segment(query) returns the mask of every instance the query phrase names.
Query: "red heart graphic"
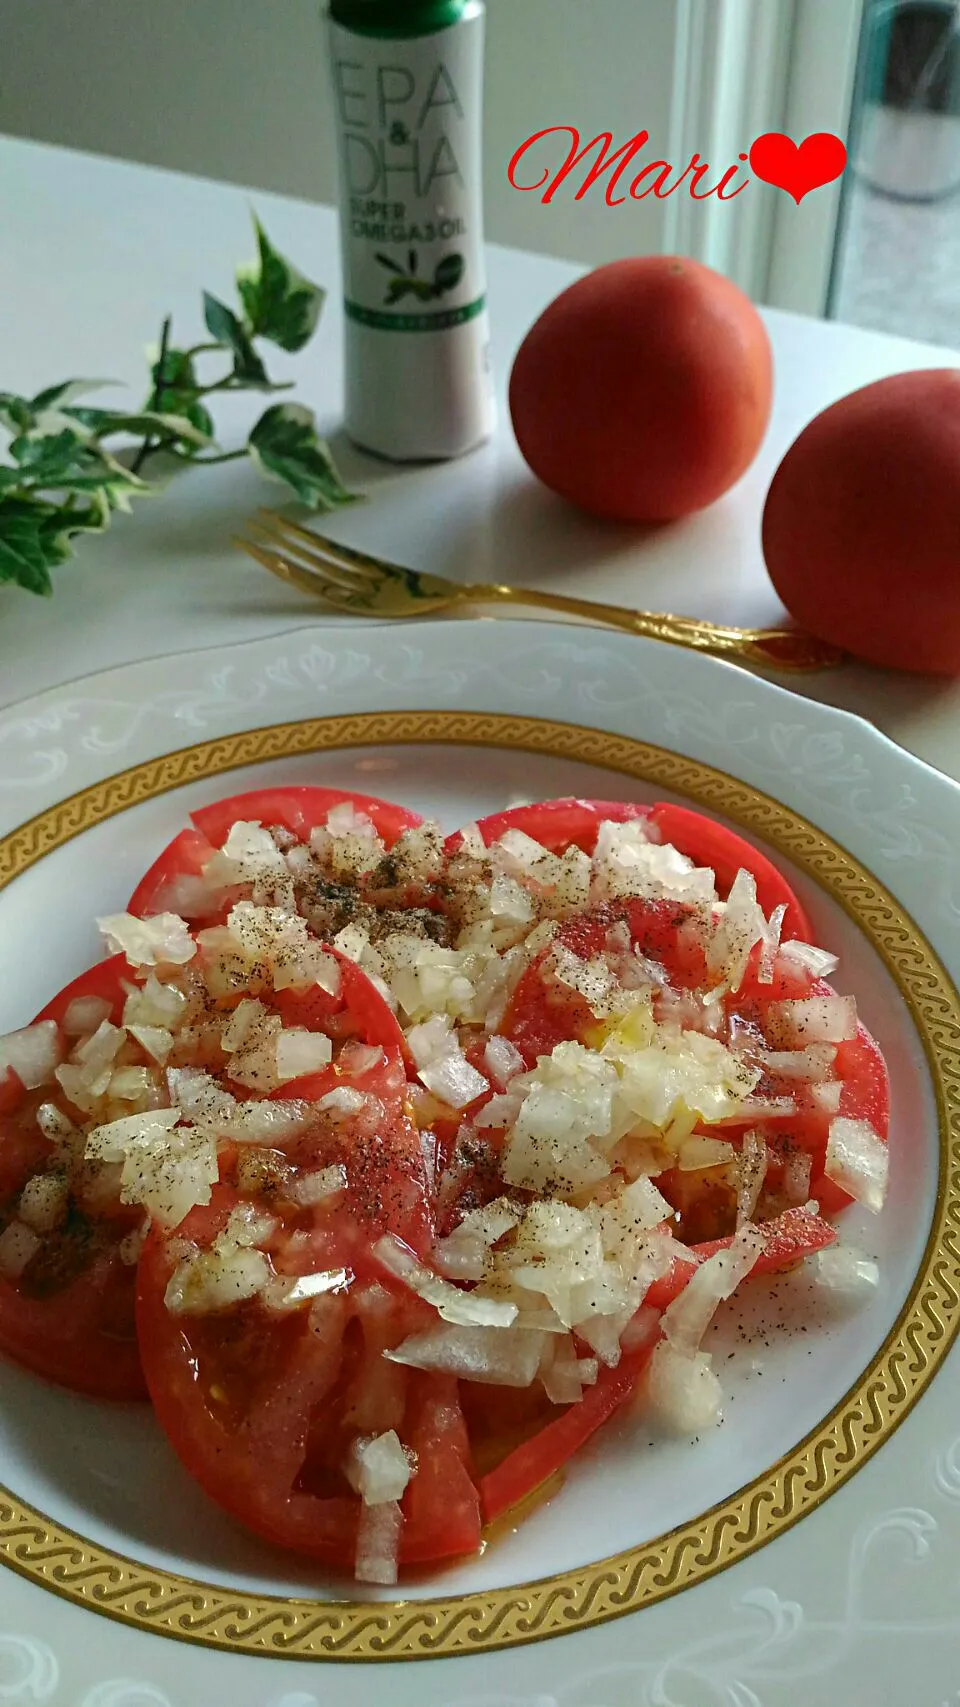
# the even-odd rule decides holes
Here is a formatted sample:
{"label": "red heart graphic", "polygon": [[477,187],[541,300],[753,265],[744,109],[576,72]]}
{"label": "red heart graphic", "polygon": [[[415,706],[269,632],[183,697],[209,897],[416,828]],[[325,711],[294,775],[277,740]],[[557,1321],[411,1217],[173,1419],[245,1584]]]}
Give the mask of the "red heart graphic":
{"label": "red heart graphic", "polygon": [[757,138],[749,150],[749,164],[756,177],[790,194],[798,205],[807,193],[838,178],[844,170],[847,160],[847,152],[844,142],[833,133],[815,133],[805,138],[799,145],[783,133],[769,132]]}

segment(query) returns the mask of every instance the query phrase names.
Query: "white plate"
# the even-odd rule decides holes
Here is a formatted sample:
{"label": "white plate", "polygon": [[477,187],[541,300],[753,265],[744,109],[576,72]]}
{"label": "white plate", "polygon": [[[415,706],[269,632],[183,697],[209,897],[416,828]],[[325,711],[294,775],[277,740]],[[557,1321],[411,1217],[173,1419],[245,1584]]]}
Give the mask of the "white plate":
{"label": "white plate", "polygon": [[[92,914],[116,907],[188,805],[267,778],[311,776],[397,797],[454,824],[520,796],[567,792],[648,796],[665,790],[602,770],[619,736],[658,744],[766,792],[834,837],[884,882],[932,940],[953,975],[960,969],[960,925],[952,853],[960,826],[960,790],[859,722],[722,665],[650,643],[528,624],[431,625],[414,630],[304,631],[215,654],[198,652],[106,673],[26,703],[0,720],[0,831],[113,773],[188,744],[280,722],[369,711],[464,711],[544,718],[608,733],[590,744],[591,765],[562,756],[449,745],[361,746],[263,762],[226,778],[209,776],[110,818],[40,860],[0,896],[0,959],[19,972],[0,989],[0,1030],[16,1023],[95,952]],[[960,1450],[955,1356],[902,1427],[823,1507],[728,1569],[624,1619],[524,1648],[374,1669],[190,1647],[94,1616],[5,1571],[0,1580],[0,1701],[143,1707],[203,1700],[228,1687],[238,1707],[368,1701],[388,1686],[391,1701],[434,1707],[500,1701],[566,1707],[774,1707],[782,1701],[883,1698],[939,1705],[958,1684],[956,1579],[960,1565]],[[823,1419],[870,1362],[902,1307],[923,1254],[937,1187],[937,1125],[925,1060],[903,998],[867,940],[837,903],[800,874],[820,935],[840,947],[846,975],[894,1067],[894,1177],[888,1214],[851,1232],[881,1257],[884,1284],[864,1308],[828,1311],[794,1281],[759,1303],[750,1344],[731,1338],[728,1423],[701,1447],[650,1441],[643,1423],[621,1421],[580,1463],[562,1494],[479,1561],[409,1595],[482,1593],[496,1613],[497,1590],[556,1573],[573,1573],[695,1518],[765,1472]],[[22,1499],[105,1552],[131,1555],[142,1567],[147,1619],[155,1566],[235,1591],[242,1637],[246,1595],[331,1593],[297,1565],[277,1569],[196,1499],[146,1418],[111,1415],[4,1367],[0,1478]],[[533,1599],[540,1629],[562,1621],[563,1586]],[[73,1592],[79,1563],[57,1555]]]}

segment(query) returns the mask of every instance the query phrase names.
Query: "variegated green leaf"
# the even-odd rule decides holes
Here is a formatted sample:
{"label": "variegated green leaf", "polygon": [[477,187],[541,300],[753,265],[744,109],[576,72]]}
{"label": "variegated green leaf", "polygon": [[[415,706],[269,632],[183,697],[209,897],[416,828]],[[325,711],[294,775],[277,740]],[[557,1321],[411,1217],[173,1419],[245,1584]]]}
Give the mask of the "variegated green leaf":
{"label": "variegated green leaf", "polygon": [[249,436],[250,455],[264,474],[287,484],[304,504],[315,510],[326,511],[353,501],[355,497],[343,484],[328,446],[317,436],[314,413],[302,405],[289,403],[273,405],[265,411]]}
{"label": "variegated green leaf", "polygon": [[237,283],[251,335],[264,337],[287,351],[295,352],[304,347],[315,331],[326,293],[303,275],[271,245],[259,221],[255,221],[259,259],[237,269]]}

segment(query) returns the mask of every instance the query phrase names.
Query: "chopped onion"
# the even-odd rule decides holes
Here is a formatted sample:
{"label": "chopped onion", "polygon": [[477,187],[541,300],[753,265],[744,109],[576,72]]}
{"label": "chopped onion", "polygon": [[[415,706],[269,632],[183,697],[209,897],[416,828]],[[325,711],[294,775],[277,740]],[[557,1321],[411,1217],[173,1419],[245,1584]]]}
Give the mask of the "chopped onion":
{"label": "chopped onion", "polygon": [[811,1095],[813,1099],[823,1111],[829,1114],[838,1114],[842,1098],[842,1082],[838,1080],[830,1080],[811,1085]]}
{"label": "chopped onion", "polygon": [[808,1261],[819,1283],[827,1290],[843,1292],[858,1292],[875,1288],[879,1281],[879,1268],[877,1263],[854,1246],[844,1246],[838,1244],[815,1253]]}
{"label": "chopped onion", "polygon": [[218,1251],[215,1244],[210,1251],[182,1259],[171,1277],[165,1292],[165,1305],[172,1314],[203,1314],[229,1307],[261,1294],[272,1276],[268,1258],[258,1249],[235,1246],[231,1249]]}
{"label": "chopped onion", "polygon": [[221,1034],[221,1046],[225,1054],[231,1054],[242,1050],[259,1032],[268,1016],[268,1010],[258,999],[244,998],[237,1004]]}
{"label": "chopped onion", "polygon": [[138,1105],[145,1110],[160,1106],[163,1100],[157,1080],[158,1076],[155,1071],[147,1067],[127,1066],[112,1071],[107,1093],[112,1099]]}
{"label": "chopped onion", "polygon": [[397,1583],[399,1543],[403,1519],[400,1505],[394,1501],[371,1506],[363,1505],[357,1533],[355,1564],[356,1581],[389,1586]]}
{"label": "chopped onion", "polygon": [[111,1011],[111,1002],[104,998],[93,996],[75,998],[66,1008],[62,1022],[62,1029],[65,1035],[72,1037],[88,1035],[96,1031],[103,1020],[108,1019]]}
{"label": "chopped onion", "polygon": [[433,1258],[441,1273],[450,1279],[479,1281],[483,1275],[487,1253],[496,1242],[519,1224],[523,1211],[503,1197],[485,1206],[468,1212],[453,1231],[434,1246]]}
{"label": "chopped onion", "polygon": [[492,1081],[500,1091],[505,1090],[510,1080],[524,1069],[524,1059],[511,1041],[498,1035],[493,1035],[488,1039],[484,1053],[484,1065]]}
{"label": "chopped onion", "polygon": [[384,1058],[383,1046],[363,1044],[355,1040],[348,1040],[343,1046],[338,1061],[338,1066],[341,1073],[349,1073],[355,1077],[360,1077],[379,1064]]}
{"label": "chopped onion", "polygon": [[330,834],[336,838],[341,838],[350,835],[357,835],[369,840],[377,839],[377,833],[374,823],[368,815],[356,809],[352,802],[346,801],[333,806],[327,815],[326,827]]}
{"label": "chopped onion", "polygon": [[270,1308],[276,1310],[288,1310],[306,1303],[311,1303],[320,1296],[347,1291],[353,1279],[353,1272],[348,1269],[343,1268],[305,1274],[297,1277],[277,1275],[271,1277],[262,1291],[263,1302]]}
{"label": "chopped onion", "polygon": [[366,1506],[376,1506],[399,1501],[417,1468],[417,1456],[412,1450],[404,1448],[394,1429],[365,1440],[359,1439],[354,1441],[345,1466],[347,1478]]}
{"label": "chopped onion", "polygon": [[153,1059],[160,1063],[165,1062],[172,1049],[174,1040],[172,1032],[163,1027],[148,1025],[132,1025],[127,1028],[130,1034]]}
{"label": "chopped onion", "polygon": [[673,1348],[689,1359],[695,1354],[719,1304],[730,1297],[742,1280],[751,1270],[764,1248],[763,1234],[756,1226],[748,1225],[740,1229],[729,1246],[715,1253],[700,1265],[678,1297],[663,1311],[662,1326],[664,1336]]}
{"label": "chopped onion", "polygon": [[742,867],[738,872],[725,903],[720,903],[714,908],[715,918],[714,933],[705,953],[709,970],[719,973],[731,992],[739,989],[747,968],[753,948],[758,943],[764,944],[770,938],[771,929],[757,900],[755,877]]}
{"label": "chopped onion", "polygon": [[830,1122],[824,1171],[827,1177],[873,1213],[878,1213],[883,1207],[888,1177],[889,1157],[887,1147],[867,1121],[837,1117]]}
{"label": "chopped onion", "polygon": [[547,1340],[540,1362],[539,1375],[548,1399],[554,1404],[574,1404],[582,1398],[584,1386],[594,1385],[600,1372],[597,1358],[578,1358],[574,1344],[569,1334],[560,1338],[552,1337]]}
{"label": "chopped onion", "polygon": [[39,1233],[51,1232],[60,1222],[66,1213],[69,1190],[65,1175],[61,1173],[50,1173],[35,1176],[28,1180],[21,1192],[17,1207],[18,1218]]}
{"label": "chopped onion", "polygon": [[213,911],[226,886],[195,873],[180,873],[173,876],[154,898],[155,904],[160,902],[162,910],[168,910],[188,921],[203,919]]}
{"label": "chopped onion", "polygon": [[406,1034],[408,1043],[418,1068],[418,1075],[422,1083],[444,1102],[457,1109],[465,1107],[489,1089],[488,1081],[467,1061],[460,1048],[449,1018],[444,1015],[436,1015],[429,1020],[410,1028]]}
{"label": "chopped onion", "polygon": [[594,887],[598,899],[626,896],[666,897],[700,903],[713,902],[716,897],[714,874],[709,868],[697,868],[690,859],[671,844],[651,840],[651,825],[646,817],[621,822],[604,821],[600,824],[592,860]]}
{"label": "chopped onion", "polygon": [[809,1151],[797,1150],[787,1156],[783,1166],[782,1184],[785,1198],[789,1206],[801,1206],[809,1199],[812,1174],[812,1157]]}
{"label": "chopped onion", "polygon": [[765,1051],[763,1056],[764,1068],[778,1077],[818,1083],[827,1079],[836,1059],[836,1048],[833,1044],[815,1043],[797,1051]]}
{"label": "chopped onion", "polygon": [[55,1144],[69,1144],[70,1140],[78,1138],[78,1129],[60,1109],[52,1102],[41,1103],[37,1110],[36,1119],[39,1129],[48,1140]]}
{"label": "chopped onion", "polygon": [[161,983],[151,971],[142,986],[127,986],[128,992],[123,1012],[123,1025],[132,1031],[134,1026],[158,1028],[172,1032],[177,1029],[181,1021],[188,999],[184,992],[172,985]]}
{"label": "chopped onion", "polygon": [[419,1071],[420,1079],[435,1095],[455,1109],[465,1108],[489,1088],[486,1079],[468,1063],[463,1055],[458,1053],[444,1058]]}
{"label": "chopped onion", "polygon": [[293,1201],[304,1206],[311,1206],[335,1196],[345,1190],[347,1185],[347,1175],[345,1167],[341,1164],[335,1164],[307,1173],[299,1174],[291,1183],[286,1192]]}
{"label": "chopped onion", "polygon": [[35,1089],[50,1081],[61,1058],[60,1036],[56,1022],[50,1020],[38,1022],[0,1037],[0,1075],[11,1068],[26,1089]]}
{"label": "chopped onion", "polygon": [[726,1165],[734,1160],[737,1153],[735,1147],[726,1141],[695,1135],[682,1141],[677,1151],[677,1166],[682,1171],[698,1171],[708,1168]]}
{"label": "chopped onion", "polygon": [[786,911],[786,904],[779,904],[771,914],[762,941],[762,946],[757,975],[759,982],[769,984],[773,982],[775,961]]}
{"label": "chopped onion", "polygon": [[36,1232],[21,1221],[13,1220],[0,1235],[0,1275],[9,1280],[18,1280],[40,1247],[41,1242]]}
{"label": "chopped onion", "polygon": [[171,1103],[180,1108],[187,1119],[212,1119],[219,1115],[235,1110],[238,1106],[234,1097],[219,1086],[209,1072],[194,1068],[168,1068],[165,1073]]}
{"label": "chopped onion", "polygon": [[281,1031],[276,1042],[276,1069],[278,1078],[282,1081],[294,1079],[319,1071],[332,1061],[332,1043],[329,1037],[321,1033],[314,1033],[305,1028],[289,1028]]}
{"label": "chopped onion", "polygon": [[535,1379],[548,1336],[543,1332],[525,1328],[443,1324],[411,1336],[383,1355],[390,1361],[416,1368],[445,1373],[479,1383],[521,1388],[529,1386]]}
{"label": "chopped onion", "polygon": [[143,921],[126,912],[97,918],[97,926],[105,936],[111,952],[122,952],[132,966],[181,965],[190,961],[197,953],[197,945],[183,919],[175,913],[164,912]]}
{"label": "chopped onion", "polygon": [[791,939],[780,943],[779,955],[808,972],[815,978],[828,977],[838,968],[839,960],[837,956],[820,948],[797,939]]}
{"label": "chopped onion", "polygon": [[154,1143],[164,1141],[181,1116],[179,1109],[159,1109],[125,1116],[94,1128],[87,1135],[85,1154],[88,1159],[102,1161],[122,1161],[132,1147],[148,1148]]}
{"label": "chopped onion", "polygon": [[219,1136],[247,1143],[283,1144],[286,1140],[300,1135],[310,1126],[313,1111],[311,1103],[298,1099],[282,1100],[257,1099],[235,1105],[234,1111],[214,1117],[208,1122]]}
{"label": "chopped onion", "polygon": [[711,1123],[719,1128],[742,1125],[745,1120],[769,1119],[795,1115],[797,1111],[797,1103],[793,1097],[747,1097],[740,1104],[735,1114],[714,1121]]}
{"label": "chopped onion", "polygon": [[85,1158],[105,1162],[122,1162],[120,1201],[139,1204],[164,1226],[177,1226],[195,1205],[208,1204],[219,1174],[216,1144],[212,1136],[197,1129],[172,1130],[181,1117],[180,1109],[157,1109],[123,1117],[96,1128],[87,1135]]}
{"label": "chopped onion", "polygon": [[660,1422],[678,1434],[693,1435],[720,1424],[722,1420],[722,1389],[708,1353],[685,1355],[663,1340],[654,1350],[648,1375],[647,1390],[651,1410]]}
{"label": "chopped onion", "polygon": [[769,1003],[764,1019],[767,1042],[775,1048],[788,1050],[801,1049],[808,1044],[835,1043],[856,1038],[858,1025],[856,1002],[852,996],[830,995]]}
{"label": "chopped onion", "polygon": [[766,1176],[768,1164],[767,1148],[763,1135],[755,1130],[749,1130],[743,1137],[738,1170],[736,1227],[741,1228],[752,1219]]}
{"label": "chopped onion", "polygon": [[419,1263],[409,1250],[390,1234],[380,1238],[373,1247],[373,1254],[385,1268],[436,1309],[444,1321],[465,1326],[510,1327],[517,1315],[516,1304],[482,1296],[476,1292],[462,1291]]}

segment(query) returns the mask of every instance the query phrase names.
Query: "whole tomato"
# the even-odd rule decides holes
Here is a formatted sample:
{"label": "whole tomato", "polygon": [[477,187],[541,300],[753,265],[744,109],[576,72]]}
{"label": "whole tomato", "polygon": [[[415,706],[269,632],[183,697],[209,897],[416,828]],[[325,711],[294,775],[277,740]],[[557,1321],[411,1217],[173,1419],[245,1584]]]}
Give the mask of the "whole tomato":
{"label": "whole tomato", "polygon": [[700,263],[685,258],[656,256],[616,261],[596,269],[563,291],[532,326],[517,353],[510,378],[509,407],[519,448],[533,472],[551,489],[592,514],[628,521],[659,522],[683,516],[713,502],[739,478],[755,457],[770,417],[773,364],[768,336],[755,307],[733,283]]}

